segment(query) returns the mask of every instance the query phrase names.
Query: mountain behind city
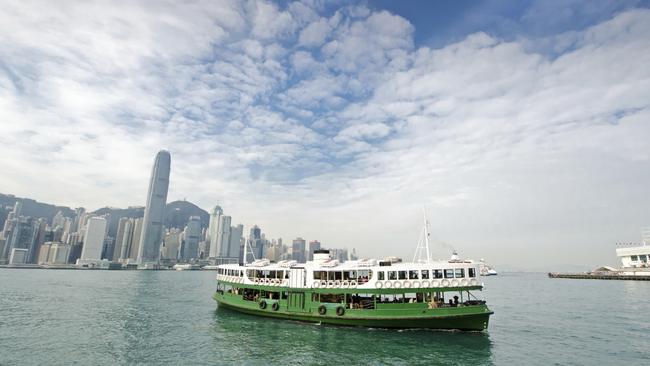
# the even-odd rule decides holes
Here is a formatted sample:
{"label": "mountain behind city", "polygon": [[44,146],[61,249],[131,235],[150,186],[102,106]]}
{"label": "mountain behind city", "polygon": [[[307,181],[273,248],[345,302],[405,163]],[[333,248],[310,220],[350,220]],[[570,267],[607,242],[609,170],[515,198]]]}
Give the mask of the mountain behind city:
{"label": "mountain behind city", "polygon": [[[50,223],[59,210],[65,216],[70,217],[74,216],[75,212],[73,208],[47,203],[40,202],[30,198],[17,197],[13,195],[0,193],[0,207],[4,208],[9,207],[13,207],[17,201],[22,201],[24,215],[36,218],[46,218]],[[169,228],[182,229],[187,223],[192,215],[201,217],[201,228],[207,228],[209,223],[209,213],[191,202],[184,200],[179,200],[167,203],[165,211],[165,227]],[[139,218],[144,216],[144,206],[131,206],[127,208],[104,207],[92,212],[93,214],[102,215],[109,215],[108,229],[107,234],[112,237],[116,236],[119,219],[123,217],[130,218]],[[0,228],[8,216],[9,210],[5,209],[0,209]]]}

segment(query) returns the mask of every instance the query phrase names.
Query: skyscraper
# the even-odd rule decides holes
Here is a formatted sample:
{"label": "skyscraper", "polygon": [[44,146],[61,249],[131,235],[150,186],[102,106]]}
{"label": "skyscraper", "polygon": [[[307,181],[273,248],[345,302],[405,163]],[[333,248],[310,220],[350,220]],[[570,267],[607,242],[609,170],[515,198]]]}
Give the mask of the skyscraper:
{"label": "skyscraper", "polygon": [[138,262],[142,264],[155,262],[158,263],[161,245],[163,238],[163,232],[164,214],[169,184],[171,158],[169,151],[162,150],[157,153],[151,175],[150,180],[144,216],[142,231],[138,253]]}
{"label": "skyscraper", "polygon": [[198,249],[199,243],[201,236],[201,218],[198,216],[191,216],[184,230],[184,238],[183,245],[181,253],[181,259],[186,260],[195,259],[199,257]]}
{"label": "skyscraper", "polygon": [[228,254],[227,254],[229,258],[238,258],[239,255],[241,239],[243,234],[243,225],[239,224],[230,228],[230,238],[228,248]]}
{"label": "skyscraper", "polygon": [[219,219],[219,230],[217,236],[217,249],[218,257],[224,258],[225,257],[229,257],[229,251],[231,223],[231,217],[226,215],[222,215]]}
{"label": "skyscraper", "polygon": [[302,238],[298,238],[294,239],[292,245],[292,259],[297,261],[301,263],[305,262],[305,247],[306,241]]}
{"label": "skyscraper", "polygon": [[313,260],[313,255],[315,250],[317,250],[321,249],[321,244],[318,240],[314,240],[309,242],[309,247],[308,260],[311,261]]}
{"label": "skyscraper", "polygon": [[221,207],[217,205],[212,210],[210,214],[210,218],[208,230],[207,239],[210,243],[209,248],[209,257],[215,258],[219,256],[218,245],[219,224],[221,216],[223,215],[223,211]]}
{"label": "skyscraper", "polygon": [[90,217],[87,222],[81,256],[78,262],[82,262],[86,263],[93,262],[97,262],[101,260],[103,245],[104,247],[104,241],[106,237],[108,221],[102,217]]}
{"label": "skyscraper", "polygon": [[251,228],[248,240],[247,257],[243,259],[247,262],[251,261],[253,259],[261,259],[263,256],[263,243],[261,237],[261,230],[256,224]]}

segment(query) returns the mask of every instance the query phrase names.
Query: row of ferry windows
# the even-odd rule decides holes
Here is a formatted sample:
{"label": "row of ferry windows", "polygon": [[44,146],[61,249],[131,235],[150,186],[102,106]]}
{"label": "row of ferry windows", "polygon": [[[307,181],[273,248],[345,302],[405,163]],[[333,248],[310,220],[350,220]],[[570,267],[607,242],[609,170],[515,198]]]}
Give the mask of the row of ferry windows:
{"label": "row of ferry windows", "polygon": [[[395,280],[418,279],[423,279],[456,278],[465,278],[465,269],[461,268],[456,269],[447,269],[443,270],[439,269],[431,270],[424,270],[396,271],[378,272],[378,280]],[[474,268],[468,268],[468,277],[476,277],[476,273]]]}
{"label": "row of ferry windows", "polygon": [[236,276],[241,277],[243,276],[243,272],[239,270],[229,269],[219,268],[217,272],[219,274],[229,276]]}
{"label": "row of ferry windows", "polygon": [[314,280],[328,281],[345,280],[351,281],[354,280],[360,282],[366,282],[372,278],[373,272],[372,270],[352,270],[350,271],[314,271],[313,274]]}

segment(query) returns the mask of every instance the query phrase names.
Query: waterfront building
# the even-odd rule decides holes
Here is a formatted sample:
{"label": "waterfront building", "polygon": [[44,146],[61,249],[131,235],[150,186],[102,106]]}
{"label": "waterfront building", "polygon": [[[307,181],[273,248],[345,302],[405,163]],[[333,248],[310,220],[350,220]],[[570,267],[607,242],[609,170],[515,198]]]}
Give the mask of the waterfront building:
{"label": "waterfront building", "polygon": [[171,261],[176,261],[178,258],[180,246],[182,232],[178,229],[169,229],[165,234],[161,251],[160,259]]}
{"label": "waterfront building", "polygon": [[150,179],[144,216],[137,261],[142,264],[158,262],[160,249],[162,243],[163,235],[164,212],[166,204],[169,182],[171,158],[169,151],[162,150],[157,153],[154,163]]}
{"label": "waterfront building", "polygon": [[248,243],[247,253],[248,253],[247,257],[249,257],[244,260],[247,262],[252,259],[259,259],[263,258],[263,243],[261,235],[261,230],[256,224],[251,229],[249,234]]}
{"label": "waterfront building", "polygon": [[229,245],[230,241],[231,217],[226,215],[222,215],[219,219],[219,230],[217,234],[217,256],[223,258],[228,256]]}
{"label": "waterfront building", "polygon": [[[23,263],[32,263],[32,258],[36,260],[37,252],[37,239],[39,227],[37,224],[38,222],[29,217],[18,216],[11,231],[10,239],[7,243],[8,248],[4,251],[10,250],[10,254],[13,249],[27,249]],[[22,259],[22,252],[18,254]]]}
{"label": "waterfront building", "polygon": [[143,226],[144,218],[138,218],[134,220],[133,227],[133,234],[131,244],[130,252],[128,258],[132,259],[135,261],[137,261],[141,240]]}
{"label": "waterfront building", "polygon": [[305,247],[306,243],[305,239],[299,237],[295,239],[294,239],[292,243],[292,260],[296,260],[300,263],[304,263],[305,261]]}
{"label": "waterfront building", "polygon": [[311,261],[313,260],[313,255],[315,250],[320,250],[321,248],[321,243],[317,240],[313,240],[309,242],[309,247],[308,260]]}
{"label": "waterfront building", "polygon": [[[118,220],[118,225],[115,240],[115,244],[111,260],[116,261],[120,260],[124,254],[125,250],[123,250],[125,238],[125,230],[127,229],[127,225],[130,229],[130,219],[126,217],[123,217]],[[127,239],[129,237],[127,234]]]}
{"label": "waterfront building", "polygon": [[243,234],[243,224],[237,224],[239,225],[230,227],[230,236],[227,254],[229,258],[238,258]]}
{"label": "waterfront building", "polygon": [[184,230],[183,237],[183,243],[181,251],[181,259],[186,261],[198,258],[199,254],[199,243],[201,236],[201,220],[199,216],[191,216]]}
{"label": "waterfront building", "polygon": [[219,225],[223,211],[221,207],[217,205],[212,210],[210,214],[210,218],[207,236],[206,240],[210,243],[209,250],[209,257],[215,257],[219,256],[218,239],[218,235],[220,231]]}
{"label": "waterfront building", "polygon": [[78,264],[96,262],[101,260],[102,251],[107,231],[107,220],[102,217],[90,217],[87,221],[83,243],[83,246],[80,259],[79,259]]}
{"label": "waterfront building", "polygon": [[29,250],[25,248],[13,248],[11,252],[11,255],[9,260],[9,264],[25,264],[29,262],[27,262],[28,254]]}

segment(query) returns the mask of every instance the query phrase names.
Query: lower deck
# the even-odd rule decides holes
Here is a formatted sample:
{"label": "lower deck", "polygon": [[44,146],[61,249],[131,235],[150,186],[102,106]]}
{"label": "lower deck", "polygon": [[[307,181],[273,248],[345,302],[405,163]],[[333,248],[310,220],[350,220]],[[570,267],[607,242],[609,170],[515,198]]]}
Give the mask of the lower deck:
{"label": "lower deck", "polygon": [[492,313],[483,301],[476,299],[469,290],[429,289],[387,290],[365,290],[305,289],[246,287],[239,287],[234,285],[220,284],[213,298],[222,306],[249,314],[303,321],[342,325],[393,328],[427,328],[481,331],[487,329],[489,317]]}

